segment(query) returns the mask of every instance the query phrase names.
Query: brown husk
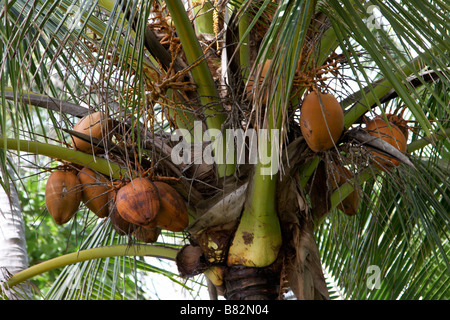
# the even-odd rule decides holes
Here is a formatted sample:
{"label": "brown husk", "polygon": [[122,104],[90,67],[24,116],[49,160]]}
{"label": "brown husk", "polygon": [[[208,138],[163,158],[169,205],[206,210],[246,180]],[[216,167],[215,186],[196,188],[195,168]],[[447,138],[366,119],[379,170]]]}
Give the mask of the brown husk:
{"label": "brown husk", "polygon": [[[388,124],[385,120],[380,117],[376,117],[367,124],[366,131],[371,135],[379,138],[388,143],[402,152],[406,152],[407,142],[405,137],[399,128],[395,125],[391,123]],[[383,171],[387,171],[394,167],[399,165],[401,163],[398,160],[381,153],[377,152],[373,152],[374,156],[375,164],[379,169]]]}
{"label": "brown husk", "polygon": [[156,242],[161,232],[161,228],[157,227],[152,227],[148,228],[140,226],[131,226],[134,227],[133,236],[140,241],[147,243],[151,243]]}
{"label": "brown husk", "polygon": [[122,218],[118,212],[115,200],[116,198],[117,190],[116,192],[115,190],[110,192],[108,196],[109,200],[107,201],[109,201],[108,205],[110,214],[109,215],[112,225],[116,232],[120,235],[128,235],[132,233],[135,227],[133,224],[126,220]]}
{"label": "brown husk", "polygon": [[45,202],[48,210],[57,225],[61,225],[66,223],[74,216],[77,211],[81,201],[81,189],[80,182],[76,174],[71,171],[54,171],[49,177],[46,184],[45,197]]}
{"label": "brown husk", "polygon": [[[94,112],[87,115],[80,120],[76,123],[73,129],[78,132],[85,134],[98,139],[102,139],[108,135],[112,128],[112,124],[111,120],[107,118],[103,112]],[[73,147],[78,150],[88,153],[95,153],[100,150],[89,142],[72,135]]]}
{"label": "brown husk", "polygon": [[160,209],[156,217],[156,225],[162,228],[167,230],[176,232],[184,230],[188,226],[189,222],[189,216],[187,208],[183,198],[181,196],[175,189],[166,183],[158,181],[152,182],[156,187],[159,193],[160,197]]}
{"label": "brown husk", "polygon": [[118,190],[116,200],[116,204],[119,214],[126,220],[137,225],[147,227],[152,227],[156,225],[155,218],[160,209],[160,201],[158,191],[152,182],[146,178],[136,178]]}
{"label": "brown husk", "polygon": [[101,175],[86,167],[85,167],[78,173],[78,177],[82,186],[82,200],[85,205],[94,213],[100,218],[106,217],[109,215],[108,204],[108,192],[110,191],[107,185],[108,181]]}
{"label": "brown husk", "polygon": [[208,265],[204,258],[202,250],[199,246],[196,246],[188,244],[183,247],[178,253],[176,257],[176,262],[179,273],[181,277],[187,278],[203,273],[208,267]]}

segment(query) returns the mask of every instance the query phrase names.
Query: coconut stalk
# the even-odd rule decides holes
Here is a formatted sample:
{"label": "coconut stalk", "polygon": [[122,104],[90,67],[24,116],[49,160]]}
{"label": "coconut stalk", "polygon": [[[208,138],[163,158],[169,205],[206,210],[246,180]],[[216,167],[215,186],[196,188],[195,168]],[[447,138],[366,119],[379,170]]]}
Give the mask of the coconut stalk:
{"label": "coconut stalk", "polygon": [[65,147],[39,142],[7,138],[5,139],[0,139],[0,148],[12,150],[16,150],[47,156],[56,159],[64,160],[79,165],[85,166],[115,179],[119,179],[130,174],[129,173],[128,169],[124,168],[113,162],[96,156]]}
{"label": "coconut stalk", "polygon": [[84,261],[119,256],[146,256],[157,257],[171,260],[175,260],[178,249],[168,247],[153,245],[131,245],[125,244],[123,245],[115,245],[83,250],[78,252],[75,252],[51,259],[26,269],[11,276],[5,283],[7,287],[11,288],[35,276],[49,271],[55,269],[63,267],[67,265],[73,264]]}
{"label": "coconut stalk", "polygon": [[[192,77],[197,86],[197,90],[201,103],[203,107],[203,111],[206,116],[206,124],[209,129],[224,131],[223,125],[225,121],[224,111],[217,89],[200,45],[183,4],[181,0],[170,0],[165,2],[169,11],[182,44],[185,55],[189,65],[195,65],[191,70]],[[235,163],[227,164],[225,158],[227,155],[225,134],[219,139],[214,139],[213,143],[213,147],[215,154],[216,165],[219,177],[223,177],[234,173],[235,169]]]}
{"label": "coconut stalk", "polygon": [[240,42],[239,46],[240,64],[242,72],[242,77],[245,84],[248,79],[250,64],[250,51],[248,30],[249,26],[249,19],[250,19],[248,14],[244,13],[240,18],[238,26]]}

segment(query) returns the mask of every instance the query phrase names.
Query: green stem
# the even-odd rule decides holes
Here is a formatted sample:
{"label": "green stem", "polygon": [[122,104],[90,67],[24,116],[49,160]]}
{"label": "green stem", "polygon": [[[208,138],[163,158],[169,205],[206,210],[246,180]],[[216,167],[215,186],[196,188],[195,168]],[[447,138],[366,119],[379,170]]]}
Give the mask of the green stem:
{"label": "green stem", "polygon": [[250,70],[250,54],[249,39],[247,31],[249,27],[249,19],[250,19],[249,15],[244,13],[240,18],[239,23],[239,32],[240,44],[239,48],[240,60],[240,64],[242,72],[243,81],[246,83]]}
{"label": "green stem", "polygon": [[208,1],[199,4],[193,8],[194,13],[195,17],[195,24],[197,33],[202,34],[206,33],[207,34],[214,34],[213,9],[214,11],[213,5]]}
{"label": "green stem", "polygon": [[[200,45],[183,4],[182,0],[167,0],[166,4],[176,28],[178,34],[189,65],[195,65],[191,70],[192,76],[197,86],[197,91],[204,109],[203,111],[206,116],[206,124],[209,129],[214,129],[224,131],[222,127],[225,121],[225,115],[216,86]],[[235,169],[235,164],[220,163],[216,161],[219,178],[234,173]],[[223,151],[222,155],[227,155],[226,149],[225,134],[223,134],[222,145],[215,149],[219,153]],[[221,158],[216,153],[216,159]]]}
{"label": "green stem", "polygon": [[[227,261],[229,265],[243,265],[251,267],[265,267],[275,261],[282,243],[281,229],[276,204],[276,190],[278,178],[278,170],[279,142],[272,134],[273,130],[281,131],[283,120],[283,109],[286,86],[278,80],[274,99],[268,103],[268,118],[263,127],[271,133],[266,136],[260,134],[258,142],[259,161],[253,174],[249,192],[239,224],[230,247]],[[310,24],[316,3],[315,1],[310,1],[301,8],[305,22],[298,25],[293,35],[293,43],[300,46],[304,43],[306,33],[304,27]],[[263,163],[263,157],[269,150],[272,160],[267,164]],[[294,62],[298,59],[299,51],[292,52]],[[293,49],[288,46],[286,50]],[[283,64],[280,68],[287,67]]]}
{"label": "green stem", "polygon": [[[331,196],[331,209],[333,209],[337,207],[342,201],[354,191],[355,187],[354,188],[354,183],[356,183],[356,181],[347,181],[334,191]],[[371,168],[367,168],[362,171],[358,176],[358,180],[359,184],[363,183],[372,177],[373,177],[373,170],[375,170]]]}
{"label": "green stem", "polygon": [[320,158],[317,156],[315,157],[309,161],[305,162],[299,169],[299,179],[301,188],[304,189],[306,186],[311,176],[312,176],[320,161]]}
{"label": "green stem", "polygon": [[68,148],[39,142],[6,138],[7,139],[0,139],[0,148],[4,149],[5,148],[9,150],[18,150],[25,152],[47,156],[52,158],[64,160],[76,164],[88,167],[115,179],[119,179],[128,174],[127,169],[121,167],[116,163],[88,154]]}
{"label": "green stem", "polygon": [[112,245],[114,246],[109,246],[94,248],[72,253],[57,257],[33,266],[15,274],[6,281],[7,287],[12,287],[37,275],[68,265],[88,260],[119,256],[148,256],[159,257],[167,259],[174,260],[179,249],[153,245],[135,245],[131,246],[127,245]]}
{"label": "green stem", "polygon": [[427,145],[437,141],[445,139],[449,137],[450,135],[450,128],[448,128],[443,131],[441,130],[429,136],[412,142],[408,145],[407,149],[407,153],[410,153],[423,148]]}

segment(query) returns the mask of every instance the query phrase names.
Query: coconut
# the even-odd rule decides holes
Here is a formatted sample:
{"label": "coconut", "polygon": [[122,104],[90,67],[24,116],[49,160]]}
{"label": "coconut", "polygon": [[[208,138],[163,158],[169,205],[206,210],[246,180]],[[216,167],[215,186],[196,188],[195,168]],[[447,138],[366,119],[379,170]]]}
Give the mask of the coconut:
{"label": "coconut", "polygon": [[208,267],[208,265],[205,260],[203,254],[202,250],[199,246],[189,245],[185,245],[178,253],[176,257],[176,262],[179,273],[181,277],[188,278],[199,274],[204,272]]}
{"label": "coconut", "polygon": [[173,187],[163,182],[155,181],[154,184],[158,190],[160,197],[160,209],[156,217],[156,222],[157,226],[170,231],[175,231],[175,232],[184,230],[188,226],[189,222],[189,217],[187,208],[183,198]]}
{"label": "coconut", "polygon": [[[103,112],[95,112],[89,114],[84,117],[74,126],[73,130],[80,133],[85,134],[91,137],[99,139],[103,139],[111,129],[111,120],[107,118]],[[87,153],[98,152],[99,148],[95,147],[91,143],[79,138],[75,136],[72,136],[73,143],[73,147],[77,150],[79,150]]]}
{"label": "coconut", "polygon": [[409,133],[409,129],[408,122],[404,119],[403,119],[401,115],[390,114],[386,114],[388,121],[398,127],[405,137],[406,140],[408,140]]}
{"label": "coconut", "polygon": [[300,125],[302,134],[310,148],[315,152],[327,150],[333,147],[339,139],[344,129],[344,116],[343,111],[339,103],[331,93],[318,93],[314,91],[309,94],[305,97],[301,108]]}
{"label": "coconut", "polygon": [[90,169],[85,167],[78,173],[78,177],[82,185],[82,200],[85,205],[100,218],[107,217],[109,213],[108,206],[108,195],[109,189],[107,185],[108,181],[106,178]]}
{"label": "coconut", "polygon": [[148,228],[140,226],[136,226],[136,227],[133,232],[133,236],[134,236],[140,241],[147,243],[152,243],[157,241],[157,239],[161,232],[161,228],[157,227],[154,227]]}
{"label": "coconut", "polygon": [[118,190],[116,201],[116,205],[119,213],[125,220],[137,225],[147,227],[152,227],[156,225],[154,220],[160,209],[160,204],[159,193],[152,181],[146,178],[136,178]]}
{"label": "coconut", "polygon": [[112,225],[116,232],[120,235],[127,235],[131,233],[134,229],[135,226],[131,223],[123,218],[121,216],[118,212],[116,204],[116,197],[117,191],[111,191],[108,195],[108,201],[109,217]]}
{"label": "coconut", "polygon": [[[358,192],[355,190],[350,194],[338,205],[338,209],[350,216],[355,215],[358,211],[360,203],[360,197]],[[348,181],[352,176],[351,172],[347,168],[337,164],[333,164],[332,169],[331,184],[334,190]]]}
{"label": "coconut", "polygon": [[71,171],[54,171],[49,177],[46,184],[45,199],[46,207],[53,218],[56,224],[61,225],[69,221],[77,211],[81,201],[81,191],[80,182],[76,174]]}
{"label": "coconut", "polygon": [[[371,135],[375,137],[380,138],[384,141],[390,144],[394,147],[398,149],[399,151],[406,152],[407,144],[406,138],[399,128],[395,124],[386,122],[382,117],[376,117],[367,124],[366,131]],[[386,171],[393,167],[397,166],[401,163],[399,161],[387,155],[379,153],[374,151],[373,153],[376,166],[382,171]]]}

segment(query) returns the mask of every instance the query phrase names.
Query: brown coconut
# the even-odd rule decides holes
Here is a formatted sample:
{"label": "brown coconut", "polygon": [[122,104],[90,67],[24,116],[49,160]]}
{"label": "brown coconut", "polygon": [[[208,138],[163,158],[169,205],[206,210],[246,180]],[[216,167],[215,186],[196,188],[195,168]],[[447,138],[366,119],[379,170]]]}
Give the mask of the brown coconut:
{"label": "brown coconut", "polygon": [[[345,213],[347,215],[352,216],[357,214],[359,208],[360,202],[360,196],[356,189],[351,193],[338,205],[338,209]],[[333,164],[332,169],[331,184],[334,190],[348,181],[352,176],[351,172],[347,168],[337,164]]]}
{"label": "brown coconut", "polygon": [[133,232],[133,236],[140,241],[147,243],[151,243],[156,242],[161,232],[161,228],[157,227],[152,227],[148,228],[140,226],[136,226]]}
{"label": "brown coconut", "polygon": [[81,201],[81,189],[80,182],[76,174],[70,171],[54,171],[49,177],[46,184],[45,199],[46,207],[53,218],[56,224],[61,225],[69,221],[77,211]]}
{"label": "brown coconut", "polygon": [[310,148],[315,152],[327,150],[333,147],[339,139],[344,129],[344,116],[343,111],[339,103],[331,93],[318,93],[314,91],[305,97],[301,108],[300,125],[302,134]]}
{"label": "brown coconut", "polygon": [[[399,151],[406,152],[407,144],[406,138],[402,132],[397,126],[392,123],[387,123],[384,119],[380,117],[376,117],[367,124],[366,131],[371,135],[375,137],[380,138],[384,141],[390,144],[394,147],[398,149]],[[376,166],[382,171],[386,171],[400,164],[399,161],[387,155],[379,153],[374,151],[373,153]]]}
{"label": "brown coconut", "polygon": [[159,193],[152,181],[146,178],[135,178],[123,187],[119,189],[116,200],[116,204],[119,214],[126,220],[137,225],[147,227],[153,227],[156,225],[155,218],[160,209],[160,204]]}
{"label": "brown coconut", "polygon": [[156,217],[156,222],[157,226],[167,230],[176,232],[184,230],[188,226],[189,222],[189,216],[187,208],[183,198],[173,187],[163,182],[155,181],[154,184],[158,190],[160,197],[160,209]]}
{"label": "brown coconut", "polygon": [[112,225],[116,232],[120,235],[126,235],[131,234],[134,229],[135,226],[131,223],[123,218],[121,216],[118,212],[116,204],[116,199],[117,191],[112,190],[114,191],[109,192],[108,197],[108,201],[109,217],[111,221]]}
{"label": "brown coconut", "polygon": [[[111,129],[111,120],[107,118],[103,112],[94,112],[89,114],[84,117],[74,126],[73,130],[97,139],[103,139]],[[88,142],[75,136],[72,136],[73,143],[73,147],[78,150],[88,153],[96,152],[100,149]]]}
{"label": "brown coconut", "polygon": [[208,267],[208,265],[203,257],[203,253],[201,247],[188,244],[184,246],[178,253],[176,257],[176,262],[179,273],[181,277],[188,278],[199,274],[204,272]]}
{"label": "brown coconut", "polygon": [[82,185],[82,200],[85,205],[94,213],[100,218],[107,217],[109,213],[108,206],[108,195],[109,189],[107,184],[108,180],[103,176],[86,167],[85,167],[78,173],[78,177]]}
{"label": "brown coconut", "polygon": [[388,121],[398,127],[401,132],[402,132],[406,140],[408,140],[409,133],[409,129],[408,122],[404,119],[403,119],[401,115],[390,114],[386,114]]}

